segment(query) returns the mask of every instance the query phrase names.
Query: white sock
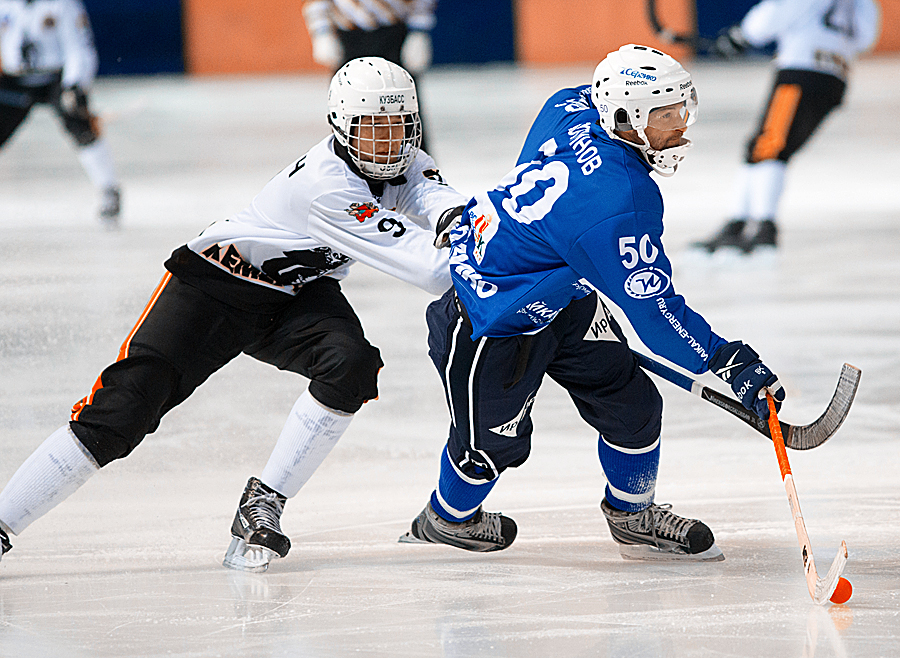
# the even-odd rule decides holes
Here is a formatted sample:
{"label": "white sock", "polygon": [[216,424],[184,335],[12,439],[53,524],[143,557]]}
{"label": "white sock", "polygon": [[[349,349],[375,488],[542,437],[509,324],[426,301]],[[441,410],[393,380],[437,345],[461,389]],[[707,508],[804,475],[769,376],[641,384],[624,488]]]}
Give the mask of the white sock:
{"label": "white sock", "polygon": [[119,183],[109,148],[105,138],[100,138],[90,144],[77,149],[79,159],[93,185],[101,191],[111,187],[117,187]]}
{"label": "white sock", "polygon": [[744,164],[739,170],[734,182],[730,219],[747,219],[750,214],[750,197],[752,192],[750,184],[751,174],[751,170],[756,165],[748,164]]}
{"label": "white sock", "polygon": [[17,535],[35,520],[42,516],[73,493],[100,469],[66,424],[55,432],[42,443],[23,463],[0,494],[0,522]]}
{"label": "white sock", "polygon": [[306,391],[299,397],[291,411],[273,451],[260,477],[262,482],[289,499],[297,494],[330,452],[351,422],[353,415],[329,409],[320,404]]}
{"label": "white sock", "polygon": [[752,165],[748,183],[749,193],[749,211],[746,217],[754,221],[771,220],[775,219],[784,184],[786,166],[784,162],[777,160],[768,160]]}

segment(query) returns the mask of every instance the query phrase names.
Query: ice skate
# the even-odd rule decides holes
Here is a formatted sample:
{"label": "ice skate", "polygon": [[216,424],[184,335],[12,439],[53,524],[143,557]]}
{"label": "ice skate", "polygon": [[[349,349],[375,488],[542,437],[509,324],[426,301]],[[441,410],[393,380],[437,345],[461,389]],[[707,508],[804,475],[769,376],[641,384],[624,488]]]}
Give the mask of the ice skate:
{"label": "ice skate", "polygon": [[411,543],[425,542],[445,544],[466,550],[480,552],[496,551],[508,548],[513,542],[517,533],[517,526],[513,520],[498,513],[486,513],[479,507],[472,519],[457,523],[445,520],[436,513],[429,502],[425,508],[412,522],[410,532],[400,537],[400,542]]}
{"label": "ice skate", "polygon": [[692,244],[693,247],[711,254],[718,250],[725,248],[729,248],[736,249],[744,253],[750,252],[749,240],[744,234],[747,223],[745,220],[731,220],[724,225],[721,229],[708,239],[704,241],[699,241]]}
{"label": "ice skate", "polygon": [[98,215],[101,223],[106,229],[113,230],[119,227],[118,223],[121,207],[121,190],[117,187],[113,186],[105,189],[102,193]]}
{"label": "ice skate", "polygon": [[2,527],[0,527],[0,560],[4,554],[8,552],[12,549],[12,545],[9,539],[8,535]]}
{"label": "ice skate", "polygon": [[713,533],[705,524],[697,520],[680,517],[670,511],[671,505],[653,505],[639,512],[625,512],[612,507],[605,498],[600,504],[613,538],[619,545],[621,556],[626,559],[655,560],[724,561],[723,552],[715,545]]}
{"label": "ice skate", "polygon": [[251,477],[248,482],[244,491],[231,529],[232,541],[227,551],[223,562],[224,566],[239,570],[255,572],[265,571],[272,559],[286,556],[290,549],[290,540],[281,532],[280,521],[286,498],[268,487],[255,477]]}
{"label": "ice skate", "polygon": [[777,225],[771,220],[762,220],[756,224],[756,229],[754,235],[746,239],[746,251],[749,252],[760,250],[774,249],[777,245]]}

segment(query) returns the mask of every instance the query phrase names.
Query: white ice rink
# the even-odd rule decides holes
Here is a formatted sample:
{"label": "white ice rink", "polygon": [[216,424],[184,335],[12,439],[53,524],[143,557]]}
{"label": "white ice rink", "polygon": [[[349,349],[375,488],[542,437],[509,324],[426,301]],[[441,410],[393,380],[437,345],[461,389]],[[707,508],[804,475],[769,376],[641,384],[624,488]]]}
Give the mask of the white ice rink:
{"label": "white ice rink", "polygon": [[[695,258],[685,248],[725,220],[740,156],[770,82],[766,63],[692,64],[701,102],[699,122],[689,132],[696,145],[676,177],[660,182],[667,205],[666,244],[675,265],[675,285],[724,337],[749,341],[778,373],[788,392],[782,419],[807,424],[825,408],[845,360],[863,369],[861,388],[846,424],[816,451],[789,453],[818,566],[826,569],[844,538],[851,552],[845,575],[856,589],[848,605],[815,607],[807,594],[796,537],[771,443],[713,406],[658,379],[666,403],[658,500],[711,526],[727,560],[709,564],[653,564],[622,561],[597,507],[604,487],[594,435],[556,384],[548,379],[534,407],[535,435],[530,461],[504,475],[485,506],[515,518],[520,536],[507,552],[478,555],[446,547],[396,543],[435,485],[449,419],[437,375],[427,357],[423,314],[429,295],[357,265],[344,285],[371,339],[383,352],[379,399],[366,405],[319,472],[287,507],[282,522],[294,548],[263,575],[237,573],[220,567],[236,505],[248,476],[260,473],[286,416],[306,381],[241,356],[168,416],[129,458],[111,464],[63,504],[25,530],[0,564],[0,657],[236,656],[655,657],[665,656],[870,657],[900,656],[900,259],[900,204],[896,154],[900,140],[900,58],[871,58],[858,65],[845,106],[791,165],[781,214],[782,246],[777,258],[748,260]],[[325,135],[326,76],[102,79],[94,95],[124,181],[123,230],[106,234],[94,219],[95,196],[64,134],[45,108],[37,109],[0,156],[0,487],[43,439],[58,427],[116,353],[163,272],[167,255],[212,222],[242,208],[272,175]],[[466,194],[493,185],[514,163],[528,126],[545,98],[558,88],[588,82],[592,67],[536,70],[496,67],[434,71],[422,85],[434,154],[446,178]],[[701,381],[727,391],[709,374]]]}

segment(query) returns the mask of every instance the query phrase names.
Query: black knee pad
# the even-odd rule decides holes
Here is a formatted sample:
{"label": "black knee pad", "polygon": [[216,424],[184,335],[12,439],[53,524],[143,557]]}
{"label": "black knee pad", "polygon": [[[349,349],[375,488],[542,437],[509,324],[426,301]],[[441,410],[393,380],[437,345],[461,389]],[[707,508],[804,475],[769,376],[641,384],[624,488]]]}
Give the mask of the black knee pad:
{"label": "black knee pad", "polygon": [[332,337],[326,349],[322,351],[309,387],[310,393],[325,406],[348,413],[356,413],[365,401],[377,398],[377,374],[384,365],[379,350],[365,341],[355,340],[345,335],[338,334]]}
{"label": "black knee pad", "polygon": [[96,118],[91,115],[86,116],[80,116],[64,114],[63,121],[65,128],[73,138],[78,146],[82,147],[87,146],[95,142],[99,137],[99,131],[96,124]]}
{"label": "black knee pad", "polygon": [[118,361],[104,370],[99,379],[100,387],[95,389],[90,396],[76,404],[70,424],[73,432],[101,467],[116,459],[126,457],[149,434],[157,429],[162,416],[170,407],[170,401],[178,386],[179,374],[164,358],[139,356]]}
{"label": "black knee pad", "polygon": [[[100,135],[99,124],[97,118],[89,112],[87,95],[80,89],[75,88],[61,91],[61,97],[54,102],[57,111],[63,122],[65,128],[80,147],[89,145],[98,139]],[[67,95],[68,102],[64,102],[62,96]]]}

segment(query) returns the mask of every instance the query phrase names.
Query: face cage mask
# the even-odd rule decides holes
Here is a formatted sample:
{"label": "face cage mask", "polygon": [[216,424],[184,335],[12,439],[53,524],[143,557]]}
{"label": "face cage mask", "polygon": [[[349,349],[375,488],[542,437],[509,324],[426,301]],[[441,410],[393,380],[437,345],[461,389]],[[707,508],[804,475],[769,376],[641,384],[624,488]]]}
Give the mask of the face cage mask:
{"label": "face cage mask", "polygon": [[[350,135],[343,134],[350,158],[363,174],[375,180],[388,180],[403,174],[417,155],[421,141],[421,123],[417,112],[391,115],[369,115],[353,117],[350,121]],[[401,116],[403,123],[375,123],[377,116],[394,117]]]}

